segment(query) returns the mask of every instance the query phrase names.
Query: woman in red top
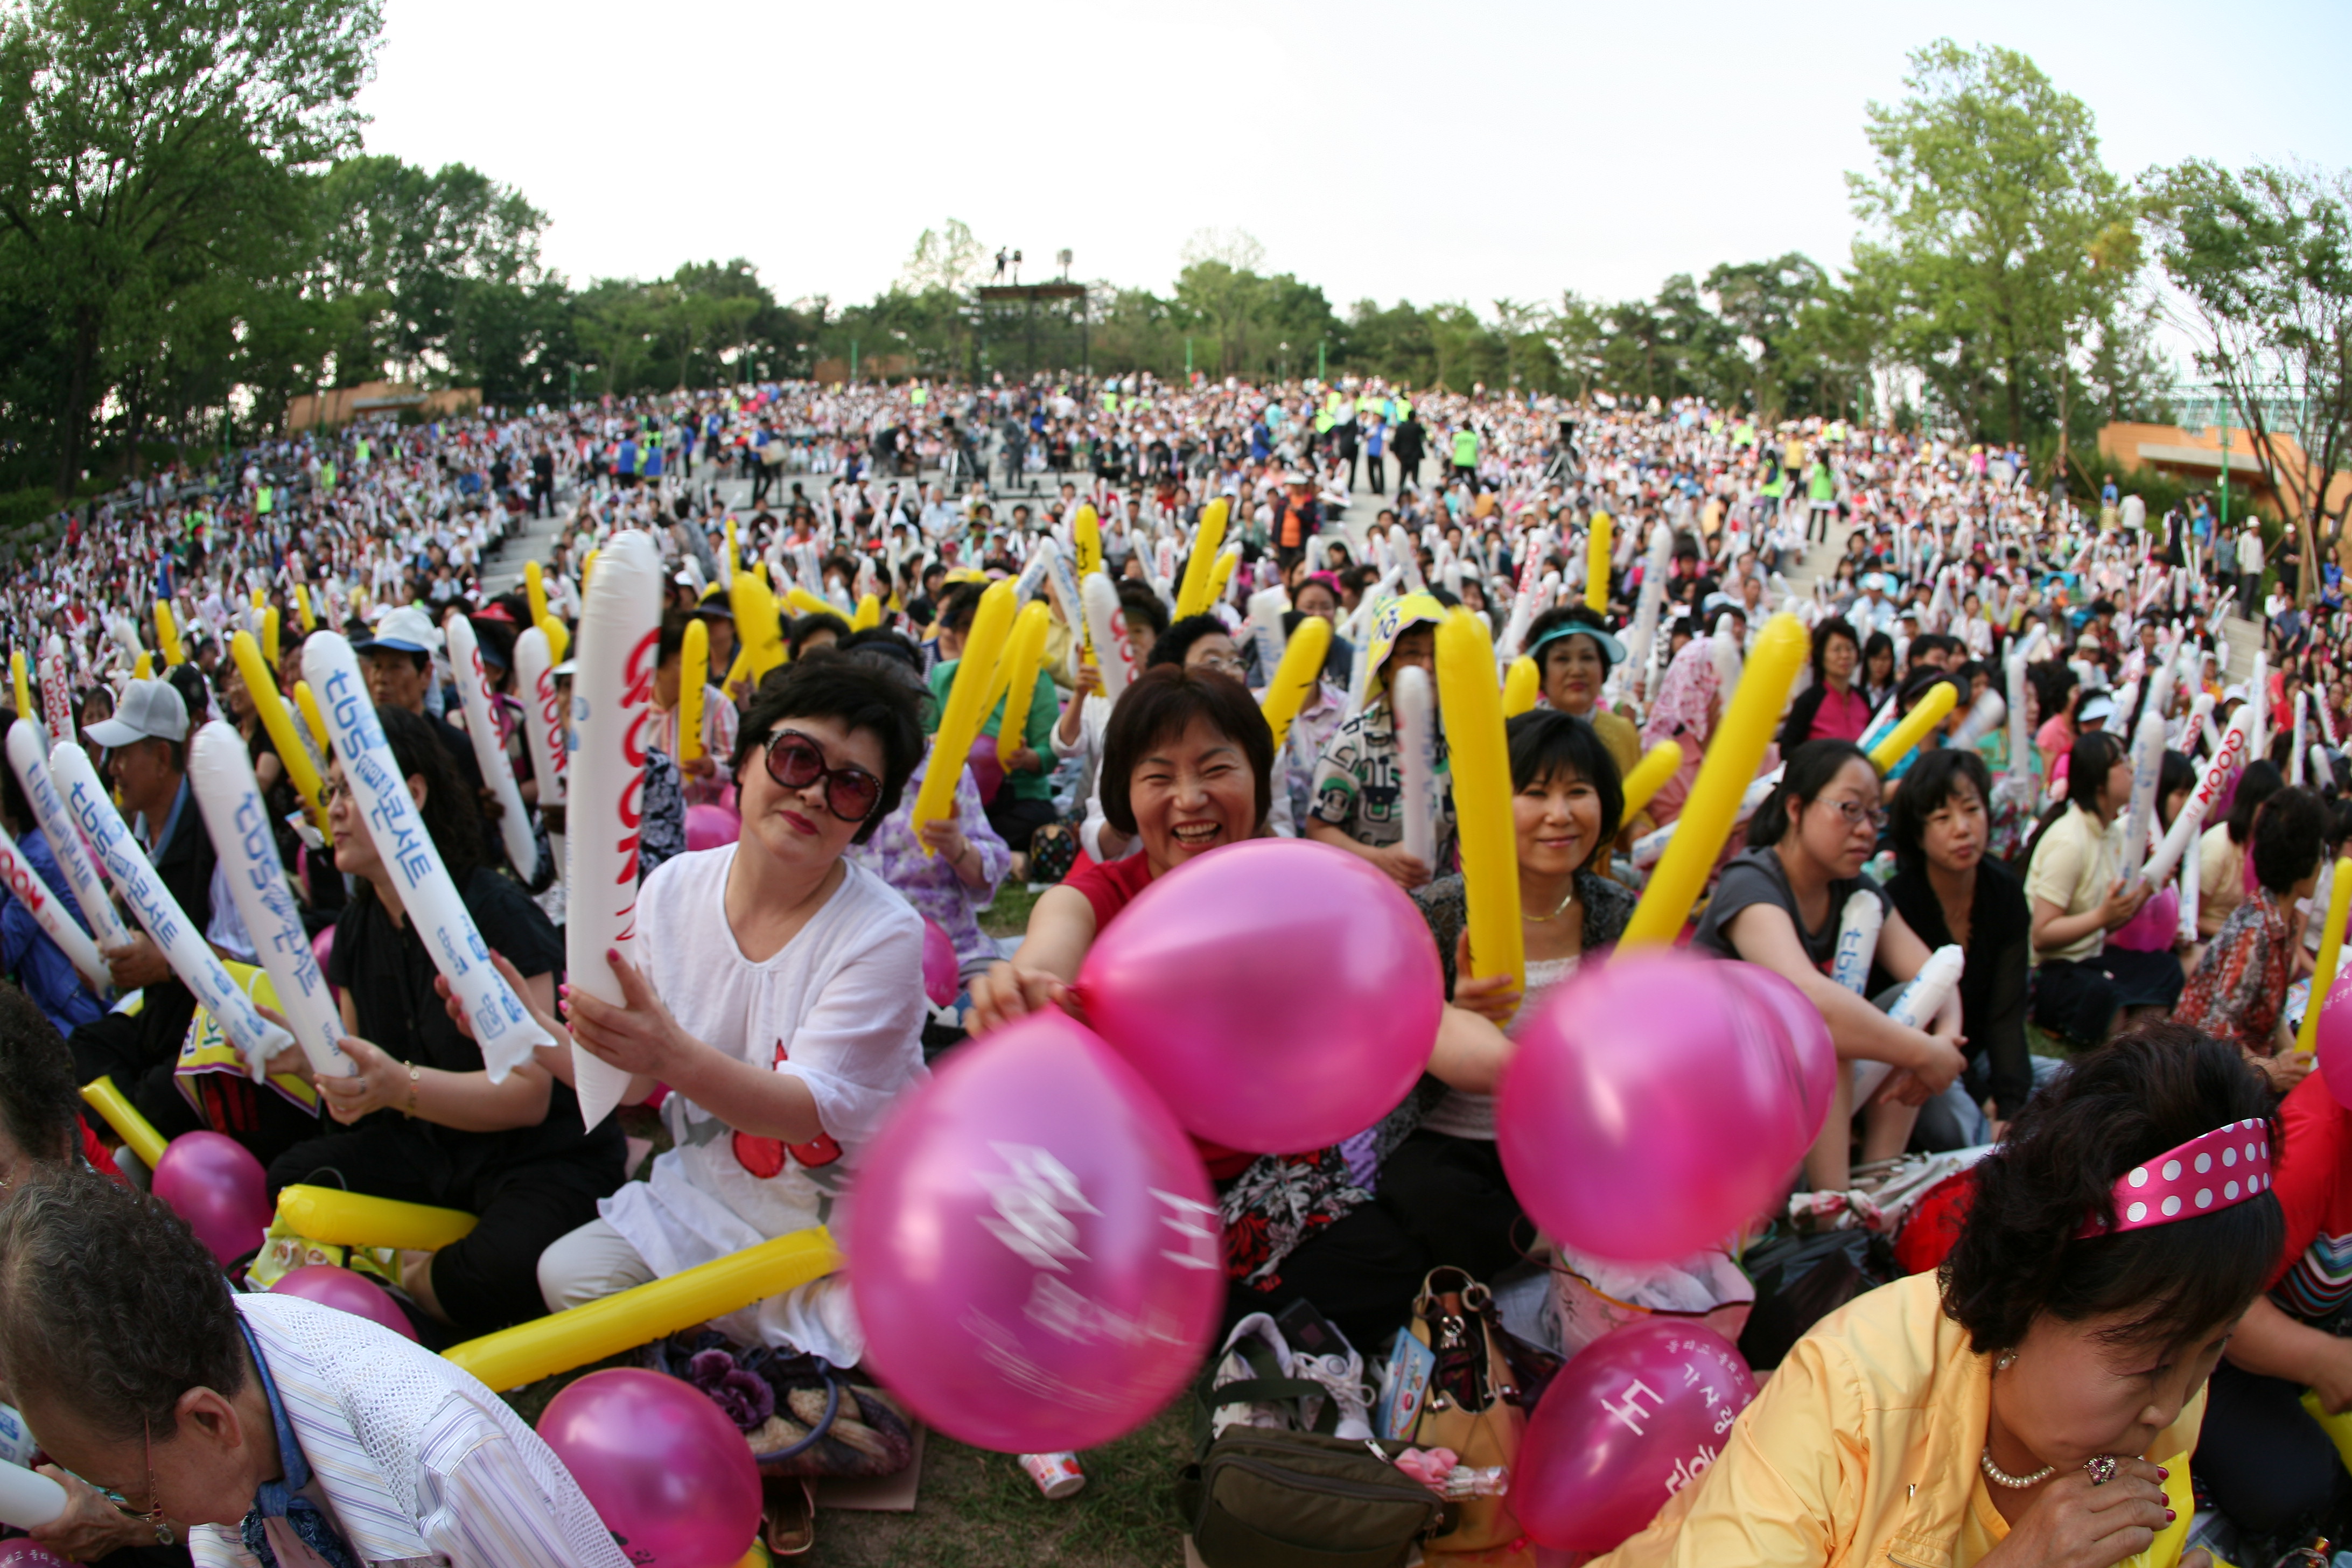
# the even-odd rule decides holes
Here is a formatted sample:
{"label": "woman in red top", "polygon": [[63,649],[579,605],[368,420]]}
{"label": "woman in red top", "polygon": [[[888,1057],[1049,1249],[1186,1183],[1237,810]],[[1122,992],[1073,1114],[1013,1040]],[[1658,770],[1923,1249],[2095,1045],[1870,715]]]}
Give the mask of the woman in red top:
{"label": "woman in red top", "polygon": [[1856,683],[1861,661],[1860,639],[1851,622],[1833,616],[1818,624],[1812,634],[1812,684],[1793,701],[1779,741],[1784,755],[1809,740],[1824,738],[1861,742],[1873,712],[1868,698]]}
{"label": "woman in red top", "polygon": [[[1021,949],[972,984],[969,1028],[978,1037],[1034,1011],[1055,1005],[1084,1018],[1071,985],[1097,935],[1152,880],[1213,849],[1263,835],[1271,804],[1272,734],[1246,688],[1228,676],[1202,668],[1160,666],[1144,672],[1120,698],[1105,730],[1100,789],[1104,816],[1114,829],[1140,837],[1141,854],[1081,869],[1037,900]],[[1403,1321],[1427,1265],[1421,1248],[1374,1204],[1337,1147],[1298,1154],[1262,1156],[1195,1141],[1220,1195],[1229,1285],[1228,1325],[1252,1311],[1274,1312],[1293,1299],[1308,1299],[1366,1355],[1375,1354]],[[1448,1007],[1429,1068],[1439,1082],[1459,1077],[1473,1089],[1488,1084],[1508,1046],[1499,1032],[1472,1013]],[[1420,1109],[1417,1096],[1375,1129],[1370,1157],[1376,1162],[1409,1132]]]}

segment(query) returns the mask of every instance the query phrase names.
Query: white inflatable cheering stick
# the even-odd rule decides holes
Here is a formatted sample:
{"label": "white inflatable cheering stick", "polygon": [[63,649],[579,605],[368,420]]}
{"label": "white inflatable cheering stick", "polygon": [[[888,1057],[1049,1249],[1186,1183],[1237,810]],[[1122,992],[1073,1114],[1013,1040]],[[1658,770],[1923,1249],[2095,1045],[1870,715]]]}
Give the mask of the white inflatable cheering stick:
{"label": "white inflatable cheering stick", "polygon": [[1864,993],[1885,914],[1883,900],[1872,889],[1862,889],[1850,896],[1842,912],[1838,942],[1833,961],[1832,979],[1839,986],[1857,994]]}
{"label": "white inflatable cheering stick", "polygon": [[[626,1001],[606,953],[634,954],[645,761],[654,718],[651,698],[656,660],[663,576],[655,544],[643,531],[628,531],[616,535],[601,554],[581,613],[573,689],[574,751],[571,760],[567,815],[570,881],[566,929],[567,966],[572,985],[617,1008]],[[593,1129],[619,1104],[630,1077],[573,1043],[574,1084],[584,1126]]]}
{"label": "white inflatable cheering stick", "polygon": [[[533,626],[518,636],[514,652],[518,685],[523,699],[526,748],[539,788],[539,800],[542,807],[563,805],[566,799],[566,770],[568,760],[564,721],[553,680],[550,645],[544,630]],[[564,837],[551,833],[550,847],[559,875],[565,871]]]}
{"label": "white inflatable cheering stick", "polygon": [[62,951],[96,994],[103,998],[111,984],[110,972],[91,937],[78,924],[5,831],[0,831],[0,880],[10,893],[22,901],[45,933]]}
{"label": "white inflatable cheering stick", "polygon": [[262,1080],[268,1062],[292,1042],[288,1033],[263,1018],[173,898],[120,816],[79,745],[68,740],[55,746],[49,762],[69,813],[94,847],[108,875],[171,967],[237,1048],[254,1082]]}
{"label": "white inflatable cheering stick", "polygon": [[50,773],[37,731],[32,726],[16,726],[7,732],[7,759],[18,776],[43,833],[101,951],[118,949],[131,937],[109,897],[103,881]]}
{"label": "white inflatable cheering stick", "polygon": [[303,651],[304,672],[320,702],[336,755],[383,863],[397,885],[405,911],[461,1005],[492,1083],[501,1083],[540,1047],[554,1043],[493,967],[489,952],[417,812],[404,775],[394,760],[347,640],[339,634],[322,632],[307,640]]}
{"label": "white inflatable cheering stick", "polygon": [[292,1032],[314,1071],[323,1077],[349,1076],[358,1069],[338,1045],[344,1033],[337,1005],[319,967],[278,854],[273,821],[263,802],[241,735],[227,723],[215,720],[200,728],[189,745],[189,780],[235,903]]}
{"label": "white inflatable cheering stick", "polygon": [[1402,847],[1425,867],[1435,868],[1437,799],[1434,770],[1436,733],[1433,695],[1428,673],[1414,665],[1392,670],[1392,710],[1402,785],[1398,807],[1402,831]]}
{"label": "white inflatable cheering stick", "polygon": [[461,615],[451,617],[447,628],[448,653],[461,697],[467,735],[479,768],[501,809],[500,831],[510,866],[527,880],[536,878],[539,850],[492,709],[493,695],[479,651],[478,637],[468,618]]}

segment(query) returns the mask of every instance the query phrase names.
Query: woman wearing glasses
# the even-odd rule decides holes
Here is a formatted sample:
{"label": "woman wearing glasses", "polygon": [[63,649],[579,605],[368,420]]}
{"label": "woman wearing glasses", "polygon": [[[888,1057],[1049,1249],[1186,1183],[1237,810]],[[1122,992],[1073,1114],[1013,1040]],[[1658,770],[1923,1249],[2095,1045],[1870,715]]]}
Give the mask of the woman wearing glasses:
{"label": "woman wearing glasses", "polygon": [[[599,1216],[548,1247],[537,1270],[547,1307],[558,1311],[829,1220],[854,1152],[870,1138],[898,1095],[922,1073],[921,918],[898,891],[846,857],[894,811],[923,751],[919,694],[888,672],[831,655],[788,666],[767,684],[742,721],[732,765],[743,820],[738,843],[677,857],[646,880],[638,897],[635,962],[614,961],[626,1005],[612,1006],[576,988],[570,993],[571,1037],[595,1057],[633,1075],[627,1100],[641,1101],[658,1082],[671,1090],[662,1108],[674,1147],[656,1159],[648,1181],[630,1183],[599,1205]],[[785,1340],[844,1366],[860,1360],[863,1340],[830,1279],[762,1304],[756,1321],[734,1325],[737,1340]]]}
{"label": "woman wearing glasses", "polygon": [[[1699,950],[1762,964],[1794,983],[1827,1021],[1840,1061],[1875,1062],[1895,1069],[1869,1100],[1862,1147],[1864,1163],[1900,1154],[1907,1144],[1920,1105],[1948,1089],[1964,1065],[1950,1023],[1939,1020],[1931,1033],[1899,1024],[1831,978],[1844,909],[1857,892],[1874,900],[1884,912],[1871,973],[1898,982],[1914,976],[1931,951],[1862,871],[1885,822],[1879,776],[1866,753],[1851,742],[1816,739],[1795,748],[1779,784],[1749,823],[1748,848],[1727,863],[1693,942]],[[1853,1074],[1840,1072],[1832,1111],[1805,1165],[1813,1190],[1841,1193],[1851,1186],[1850,1125],[1854,1106]]]}

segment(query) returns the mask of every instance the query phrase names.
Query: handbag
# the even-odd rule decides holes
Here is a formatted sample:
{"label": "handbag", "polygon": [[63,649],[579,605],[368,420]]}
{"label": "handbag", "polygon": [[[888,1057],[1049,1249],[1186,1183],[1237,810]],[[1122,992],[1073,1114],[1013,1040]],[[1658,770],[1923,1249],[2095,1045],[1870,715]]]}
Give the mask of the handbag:
{"label": "handbag", "polygon": [[772,1413],[743,1432],[762,1476],[873,1478],[903,1470],[913,1459],[913,1425],[889,1394],[819,1357],[762,1346],[742,1351],[709,1329],[690,1340],[681,1336],[655,1343],[648,1353],[655,1370],[692,1383],[688,1365],[698,1352],[718,1350],[732,1355],[740,1372],[764,1384],[772,1396]]}
{"label": "handbag", "polygon": [[[1442,1267],[1428,1273],[1414,1304],[1409,1331],[1435,1358],[1413,1429],[1412,1442],[1421,1448],[1451,1448],[1464,1466],[1516,1468],[1528,1419],[1489,1289],[1458,1268]],[[1523,1532],[1505,1497],[1483,1497],[1456,1501],[1446,1531],[1428,1543],[1432,1552],[1479,1552],[1510,1543]]]}

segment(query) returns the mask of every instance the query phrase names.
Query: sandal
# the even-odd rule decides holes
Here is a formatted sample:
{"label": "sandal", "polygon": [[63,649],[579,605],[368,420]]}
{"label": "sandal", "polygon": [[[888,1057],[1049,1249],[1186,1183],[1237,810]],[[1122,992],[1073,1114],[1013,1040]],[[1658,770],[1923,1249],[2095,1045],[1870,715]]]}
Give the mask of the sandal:
{"label": "sandal", "polygon": [[762,1477],[763,1520],[761,1539],[772,1557],[780,1558],[803,1555],[813,1549],[814,1535],[814,1479],[807,1477]]}

